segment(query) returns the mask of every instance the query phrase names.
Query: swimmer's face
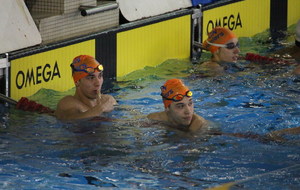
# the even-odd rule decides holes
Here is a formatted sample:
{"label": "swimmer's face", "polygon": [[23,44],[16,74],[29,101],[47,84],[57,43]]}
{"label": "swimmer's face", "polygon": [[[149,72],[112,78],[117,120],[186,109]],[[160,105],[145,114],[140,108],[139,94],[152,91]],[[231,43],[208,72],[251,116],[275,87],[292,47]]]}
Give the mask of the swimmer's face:
{"label": "swimmer's face", "polygon": [[174,127],[179,128],[185,128],[190,126],[193,116],[194,110],[194,106],[193,102],[192,97],[186,97],[186,96],[180,101],[176,102],[172,102],[168,108],[166,108],[166,112],[168,116],[169,120]]}
{"label": "swimmer's face", "polygon": [[238,42],[238,40],[237,38],[233,38],[226,42],[225,45],[228,44],[232,46],[230,47],[234,47],[230,49],[225,47],[220,47],[214,54],[214,55],[218,62],[237,62],[240,51],[239,47],[236,46]]}
{"label": "swimmer's face", "polygon": [[77,86],[78,90],[80,90],[82,94],[86,97],[90,99],[95,99],[100,96],[99,95],[102,87],[103,81],[103,72],[95,71],[95,72],[83,78],[78,81]]}

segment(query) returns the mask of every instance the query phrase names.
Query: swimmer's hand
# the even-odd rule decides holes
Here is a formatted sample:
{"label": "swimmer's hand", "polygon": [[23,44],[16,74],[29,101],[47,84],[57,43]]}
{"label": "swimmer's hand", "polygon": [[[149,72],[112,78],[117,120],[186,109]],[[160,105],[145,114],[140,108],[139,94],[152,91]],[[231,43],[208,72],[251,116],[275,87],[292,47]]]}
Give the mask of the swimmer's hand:
{"label": "swimmer's hand", "polygon": [[110,95],[108,95],[102,94],[100,99],[98,101],[98,105],[96,107],[99,109],[100,113],[103,112],[110,112],[114,110],[114,106],[118,104],[117,103],[114,97]]}

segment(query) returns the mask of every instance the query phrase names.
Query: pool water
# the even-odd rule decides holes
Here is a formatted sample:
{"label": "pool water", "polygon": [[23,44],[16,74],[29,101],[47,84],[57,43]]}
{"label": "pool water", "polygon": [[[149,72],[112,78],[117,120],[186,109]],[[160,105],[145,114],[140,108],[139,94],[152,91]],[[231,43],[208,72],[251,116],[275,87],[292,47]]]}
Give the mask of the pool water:
{"label": "pool water", "polygon": [[[283,143],[263,141],[259,139],[234,137],[229,135],[210,135],[192,134],[169,129],[150,122],[144,117],[149,113],[163,110],[159,88],[168,78],[181,78],[192,89],[196,113],[210,121],[223,133],[249,133],[264,135],[275,130],[300,126],[300,81],[289,73],[296,65],[262,65],[245,62],[240,63],[248,67],[243,71],[222,76],[201,78],[197,76],[197,65],[191,63],[187,60],[168,60],[157,67],[149,67],[132,73],[113,84],[112,88],[107,91],[117,99],[119,104],[113,112],[105,115],[113,121],[96,118],[90,120],[67,122],[62,122],[49,115],[21,111],[0,104],[1,119],[0,138],[1,142],[0,153],[0,189],[144,189],[204,189],[230,182],[242,180],[243,184],[233,185],[232,189],[300,189],[300,140],[299,135],[289,135],[284,137],[288,140]],[[54,109],[58,100],[67,94],[73,94],[74,88],[67,92],[60,92],[44,89],[29,98]],[[267,53],[253,45],[253,52]],[[242,47],[250,41],[248,39],[240,39]],[[261,45],[264,50],[266,46],[272,47],[273,44],[266,43]],[[203,54],[203,59],[207,58],[209,54]],[[241,50],[247,52],[249,47]]]}

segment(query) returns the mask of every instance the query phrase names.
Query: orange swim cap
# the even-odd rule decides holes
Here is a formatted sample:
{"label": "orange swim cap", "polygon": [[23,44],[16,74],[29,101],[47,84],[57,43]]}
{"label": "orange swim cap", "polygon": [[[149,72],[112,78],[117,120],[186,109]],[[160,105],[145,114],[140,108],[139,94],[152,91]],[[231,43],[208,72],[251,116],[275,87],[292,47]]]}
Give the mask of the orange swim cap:
{"label": "orange swim cap", "polygon": [[208,39],[204,41],[203,46],[204,49],[208,50],[212,53],[213,53],[219,49],[221,47],[214,46],[207,43],[210,42],[208,43],[220,44],[224,44],[229,40],[234,39],[232,38],[237,38],[235,34],[230,30],[226,28],[222,27],[215,27],[208,35]]}
{"label": "orange swim cap", "polygon": [[[80,80],[80,79],[85,77],[89,75],[90,74],[84,71],[87,68],[97,68],[100,64],[94,57],[87,55],[79,55],[73,59],[73,61],[70,66],[72,67],[72,74],[74,82],[75,83]],[[75,71],[77,70],[84,70],[82,71]]]}
{"label": "orange swim cap", "polygon": [[[169,79],[171,80],[167,80],[163,86],[161,86],[161,95],[163,98],[163,102],[166,109],[173,101],[174,100],[167,100],[170,99],[172,99],[174,96],[179,95],[187,95],[185,94],[189,91],[188,87],[186,87],[180,79]],[[167,99],[165,98],[169,98]]]}

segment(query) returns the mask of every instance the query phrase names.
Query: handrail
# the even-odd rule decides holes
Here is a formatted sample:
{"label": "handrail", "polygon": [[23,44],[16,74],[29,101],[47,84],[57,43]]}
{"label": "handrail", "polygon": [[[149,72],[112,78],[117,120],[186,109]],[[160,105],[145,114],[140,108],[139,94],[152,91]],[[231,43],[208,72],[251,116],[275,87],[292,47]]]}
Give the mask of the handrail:
{"label": "handrail", "polygon": [[114,9],[118,8],[118,4],[116,3],[107,3],[109,4],[104,4],[96,6],[80,6],[79,9],[81,11],[81,15],[84,16],[86,16],[99,13]]}

